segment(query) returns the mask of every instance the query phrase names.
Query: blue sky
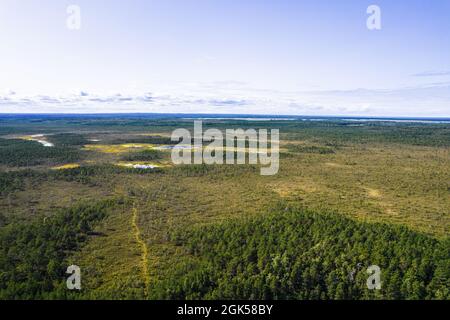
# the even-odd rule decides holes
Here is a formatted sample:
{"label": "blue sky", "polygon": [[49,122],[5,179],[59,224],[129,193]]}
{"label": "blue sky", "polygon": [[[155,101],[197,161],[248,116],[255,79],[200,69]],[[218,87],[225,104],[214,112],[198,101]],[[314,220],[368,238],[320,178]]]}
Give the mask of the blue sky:
{"label": "blue sky", "polygon": [[[160,0],[156,1],[80,0],[0,0],[0,112],[189,112],[320,115],[405,116],[450,116],[450,0],[398,0],[394,1],[332,0],[289,1],[285,0]],[[373,3],[381,8],[381,30],[368,30],[366,8]],[[81,30],[69,30],[66,25],[68,15],[66,10],[69,5],[78,5],[81,10]]]}

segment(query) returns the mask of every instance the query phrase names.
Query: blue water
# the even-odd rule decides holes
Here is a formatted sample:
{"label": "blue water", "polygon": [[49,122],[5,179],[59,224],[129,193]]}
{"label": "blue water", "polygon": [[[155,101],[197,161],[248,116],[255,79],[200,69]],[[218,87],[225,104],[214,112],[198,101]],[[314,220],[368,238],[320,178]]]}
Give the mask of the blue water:
{"label": "blue water", "polygon": [[450,118],[446,117],[441,118],[411,117],[360,117],[338,116],[305,116],[283,115],[263,115],[241,114],[193,114],[175,113],[171,114],[165,113],[117,113],[111,114],[106,113],[102,114],[0,114],[0,120],[25,119],[47,119],[51,120],[60,119],[186,119],[223,120],[246,121],[290,121],[294,120],[305,121],[354,121],[356,122],[361,121],[366,122],[375,121],[423,123],[450,123]]}

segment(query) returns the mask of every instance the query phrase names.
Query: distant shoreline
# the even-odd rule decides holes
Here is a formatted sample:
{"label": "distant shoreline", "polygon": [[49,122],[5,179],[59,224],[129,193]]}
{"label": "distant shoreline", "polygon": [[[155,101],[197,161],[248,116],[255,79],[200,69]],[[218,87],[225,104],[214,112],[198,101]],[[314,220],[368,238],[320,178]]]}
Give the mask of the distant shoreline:
{"label": "distant shoreline", "polygon": [[362,116],[347,116],[331,115],[327,116],[293,115],[283,115],[227,114],[211,114],[197,113],[193,114],[185,113],[89,113],[85,114],[77,113],[0,113],[0,119],[17,118],[38,118],[42,117],[51,118],[114,118],[118,117],[123,118],[167,119],[197,120],[223,120],[246,121],[331,121],[335,120],[342,121],[346,121],[365,122],[370,121],[385,122],[430,123],[450,123],[450,117],[406,117]]}

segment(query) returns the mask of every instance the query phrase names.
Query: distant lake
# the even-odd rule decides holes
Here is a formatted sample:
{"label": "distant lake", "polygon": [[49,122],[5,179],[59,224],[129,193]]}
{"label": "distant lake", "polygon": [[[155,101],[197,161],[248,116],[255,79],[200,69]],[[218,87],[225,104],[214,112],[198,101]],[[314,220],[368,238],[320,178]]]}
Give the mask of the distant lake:
{"label": "distant lake", "polygon": [[338,121],[351,121],[368,122],[372,121],[385,122],[426,123],[450,123],[450,117],[383,117],[329,116],[284,115],[263,115],[241,114],[196,114],[174,113],[114,113],[110,114],[106,113],[102,114],[0,114],[0,120],[26,119],[32,121],[65,119],[108,119],[112,120],[117,119],[169,119],[192,120],[214,120],[247,121]]}
{"label": "distant lake", "polygon": [[41,144],[45,147],[54,147],[54,144],[42,139],[44,136],[43,134],[40,134],[36,135],[32,135],[30,140],[33,141],[37,142]]}

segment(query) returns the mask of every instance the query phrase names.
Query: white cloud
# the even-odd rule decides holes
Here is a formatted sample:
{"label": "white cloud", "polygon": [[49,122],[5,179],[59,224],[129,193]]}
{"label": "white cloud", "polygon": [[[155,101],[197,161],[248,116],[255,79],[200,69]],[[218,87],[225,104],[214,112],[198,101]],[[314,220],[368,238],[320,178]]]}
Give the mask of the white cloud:
{"label": "white cloud", "polygon": [[364,89],[320,91],[300,91],[292,92],[252,88],[246,83],[228,81],[226,82],[198,83],[180,83],[171,87],[157,88],[151,91],[134,89],[130,92],[98,94],[93,91],[54,95],[36,95],[30,96],[7,93],[0,95],[0,113],[105,113],[126,112],[163,113],[222,113],[245,114],[298,115],[390,116],[450,117],[450,83],[446,82],[434,83],[420,86],[381,90]]}
{"label": "white cloud", "polygon": [[443,71],[427,71],[415,74],[412,76],[419,77],[427,77],[444,76],[448,76],[450,75],[450,71],[449,70],[445,70]]}

